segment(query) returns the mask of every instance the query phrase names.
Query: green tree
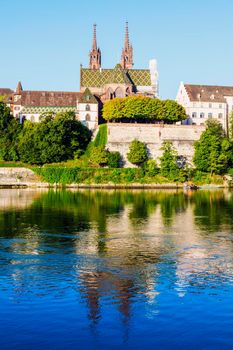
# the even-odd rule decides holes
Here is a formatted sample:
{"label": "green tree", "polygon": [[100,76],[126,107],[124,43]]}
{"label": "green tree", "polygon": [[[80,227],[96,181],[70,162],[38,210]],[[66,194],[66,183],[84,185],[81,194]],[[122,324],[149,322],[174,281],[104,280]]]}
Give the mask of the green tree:
{"label": "green tree", "polygon": [[133,140],[130,145],[129,147],[129,151],[127,154],[127,158],[129,161],[131,163],[135,165],[140,166],[148,160],[148,156],[147,149],[145,143],[141,142],[138,140]]}
{"label": "green tree", "polygon": [[40,164],[65,161],[65,160],[72,159],[78,154],[79,154],[85,150],[91,138],[91,132],[86,127],[76,120],[74,113],[60,113],[56,115],[47,114],[41,116],[41,122],[37,123],[32,123],[28,121],[24,122],[24,127],[21,134],[20,133],[18,148],[21,160],[33,164]]}
{"label": "green tree", "polygon": [[170,181],[175,181],[179,180],[179,174],[180,170],[178,165],[177,163],[177,159],[178,155],[171,142],[165,141],[162,145],[161,150],[163,150],[163,154],[160,158],[160,171],[162,176],[167,177]]}
{"label": "green tree", "polygon": [[169,100],[162,101],[158,99],[153,99],[149,97],[141,96],[129,96],[124,98],[118,98],[108,101],[104,104],[103,111],[103,116],[105,120],[114,121],[138,121],[143,122],[163,120],[166,122],[172,123],[183,120],[187,118],[184,108],[175,101]]}
{"label": "green tree", "polygon": [[176,101],[170,100],[166,100],[162,101],[162,112],[161,119],[162,119],[166,122],[176,122],[184,120],[187,118],[187,115],[183,106],[179,105]]}
{"label": "green tree", "polygon": [[208,120],[206,130],[202,134],[199,141],[195,143],[195,152],[193,160],[195,165],[198,170],[205,172],[209,172],[212,174],[221,174],[225,172],[230,164],[232,164],[232,144],[226,137],[222,125],[218,121],[214,120]]}
{"label": "green tree", "polygon": [[19,122],[19,121],[15,119],[12,115],[10,110],[6,105],[4,102],[0,102],[0,159],[8,161],[13,160],[15,161],[19,159],[19,157],[17,147],[19,134],[21,131],[22,127]]}

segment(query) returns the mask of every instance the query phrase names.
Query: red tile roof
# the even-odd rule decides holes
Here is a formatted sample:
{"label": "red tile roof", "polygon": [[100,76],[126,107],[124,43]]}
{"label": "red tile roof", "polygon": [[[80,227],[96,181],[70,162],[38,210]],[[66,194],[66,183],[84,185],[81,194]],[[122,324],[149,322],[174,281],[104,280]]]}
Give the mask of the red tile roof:
{"label": "red tile roof", "polygon": [[220,86],[202,85],[184,84],[186,90],[191,101],[213,102],[226,102],[224,96],[233,96],[233,87],[229,86]]}
{"label": "red tile roof", "polygon": [[73,92],[53,91],[22,91],[20,100],[15,103],[16,104],[21,104],[24,106],[52,106],[50,107],[57,106],[67,107],[70,106],[76,106],[77,102],[77,99],[81,97],[82,94],[78,92]]}

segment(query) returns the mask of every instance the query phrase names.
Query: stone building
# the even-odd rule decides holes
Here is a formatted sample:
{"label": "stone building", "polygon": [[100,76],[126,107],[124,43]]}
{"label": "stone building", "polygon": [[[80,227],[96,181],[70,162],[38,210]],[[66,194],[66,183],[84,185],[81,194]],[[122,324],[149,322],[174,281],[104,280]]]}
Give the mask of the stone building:
{"label": "stone building", "polygon": [[101,65],[101,52],[97,45],[96,30],[96,26],[94,26],[94,30],[92,48],[90,52],[90,59],[89,68],[84,68],[81,64],[80,71],[80,91],[84,92],[87,87],[93,94],[98,95],[103,102],[116,97],[125,97],[130,95],[141,94],[152,97],[157,97],[158,93],[158,86],[157,82],[158,76],[156,60],[150,60],[150,69],[133,69],[133,48],[129,40],[129,36],[128,23],[126,23],[124,48],[122,49],[121,62],[111,69],[103,69]]}
{"label": "stone building", "polygon": [[200,125],[204,125],[208,119],[217,119],[222,125],[227,132],[228,128],[228,119],[229,115],[233,109],[233,87],[229,86],[221,86],[199,85],[185,84],[181,81],[177,95],[176,99],[178,103],[182,105],[185,109],[188,116],[187,123],[191,124]]}

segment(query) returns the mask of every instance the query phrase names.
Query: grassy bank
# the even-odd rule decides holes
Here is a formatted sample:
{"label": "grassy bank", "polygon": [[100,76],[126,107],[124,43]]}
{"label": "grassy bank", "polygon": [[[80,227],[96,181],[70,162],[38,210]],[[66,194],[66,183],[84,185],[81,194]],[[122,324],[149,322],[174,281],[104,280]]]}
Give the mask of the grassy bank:
{"label": "grassy bank", "polygon": [[[144,172],[142,168],[124,168],[120,169],[98,168],[63,167],[50,167],[33,168],[34,172],[40,176],[41,176],[42,180],[51,184],[60,184],[64,185],[75,184],[84,184],[88,185],[93,184],[117,184],[121,185],[140,184],[144,185],[148,184],[167,184],[172,183],[172,181],[158,174],[154,176],[150,176]],[[198,172],[189,180],[198,185],[212,184],[223,185],[224,182],[222,176],[212,175]],[[177,181],[173,184],[181,183],[184,181]]]}

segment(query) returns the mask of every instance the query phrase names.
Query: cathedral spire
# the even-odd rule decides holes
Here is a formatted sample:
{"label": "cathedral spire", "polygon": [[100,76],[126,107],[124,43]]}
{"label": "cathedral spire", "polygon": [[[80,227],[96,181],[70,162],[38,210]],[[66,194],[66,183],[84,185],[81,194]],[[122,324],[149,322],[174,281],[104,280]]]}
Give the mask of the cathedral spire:
{"label": "cathedral spire", "polygon": [[129,35],[128,22],[126,22],[125,33],[125,40],[124,47],[122,51],[121,61],[121,65],[123,69],[132,69],[133,67],[133,48],[131,44],[130,46]]}
{"label": "cathedral spire", "polygon": [[96,30],[96,24],[94,24],[93,29],[93,43],[92,48],[93,50],[97,50],[97,45]]}
{"label": "cathedral spire", "polygon": [[126,22],[125,35],[125,44],[124,48],[127,49],[125,48],[129,48],[130,44],[129,46],[129,35],[128,22]]}
{"label": "cathedral spire", "polygon": [[94,70],[102,68],[101,67],[101,52],[99,48],[97,46],[96,26],[96,24],[94,24],[93,29],[93,38],[92,49],[89,54],[90,59],[89,64],[89,68]]}

